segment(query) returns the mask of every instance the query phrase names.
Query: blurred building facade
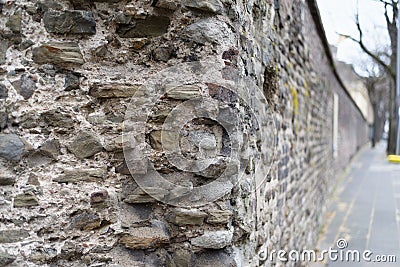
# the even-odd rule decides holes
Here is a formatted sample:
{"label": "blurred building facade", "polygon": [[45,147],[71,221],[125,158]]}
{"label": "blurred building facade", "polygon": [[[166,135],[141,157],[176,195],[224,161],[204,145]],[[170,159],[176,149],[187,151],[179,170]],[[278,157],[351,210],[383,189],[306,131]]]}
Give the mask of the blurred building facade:
{"label": "blurred building facade", "polygon": [[354,69],[353,65],[342,61],[339,61],[336,56],[338,47],[331,45],[331,49],[335,62],[336,68],[346,87],[349,93],[357,105],[360,109],[368,123],[372,124],[374,120],[374,113],[367,87],[365,78],[357,74]]}

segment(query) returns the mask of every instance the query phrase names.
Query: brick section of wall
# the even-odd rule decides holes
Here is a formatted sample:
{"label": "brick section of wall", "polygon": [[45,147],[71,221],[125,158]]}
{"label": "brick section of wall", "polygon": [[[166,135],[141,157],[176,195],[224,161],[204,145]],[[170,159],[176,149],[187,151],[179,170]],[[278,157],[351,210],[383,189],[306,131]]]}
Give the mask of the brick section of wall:
{"label": "brick section of wall", "polygon": [[[312,1],[160,0],[22,1],[0,1],[0,211],[0,265],[23,266],[272,266],[266,255],[273,249],[312,249],[317,237],[327,199],[339,173],[361,145],[367,142],[367,124],[332,68]],[[161,135],[169,113],[197,96],[219,103],[216,109],[208,112],[214,119],[206,119],[194,104],[186,107],[183,115],[198,115],[198,119],[180,126],[180,148],[186,159],[201,160],[214,150],[215,161],[206,169],[193,172],[190,168],[179,168],[186,160],[173,163],[164,150],[174,142],[173,135]],[[209,197],[213,201],[197,207],[169,205],[196,187],[209,184],[218,186],[187,200],[200,203]],[[333,158],[333,98],[336,93],[339,100],[338,158]],[[170,181],[182,190],[167,190],[158,183],[157,176]],[[144,191],[138,184],[140,176],[155,179]],[[248,83],[241,87],[236,78],[246,76]],[[123,139],[123,134],[131,133],[137,131],[132,140]],[[148,111],[150,115],[143,125],[138,123]],[[228,178],[217,184],[222,173],[229,173]],[[239,172],[240,180],[232,180]],[[236,131],[234,137],[229,134],[232,129]],[[232,161],[235,152],[240,157]],[[226,115],[231,109],[233,118]],[[157,83],[157,76],[165,83]],[[148,166],[155,166],[152,174]],[[126,121],[125,114],[133,115]],[[244,144],[236,150],[237,143]]]}

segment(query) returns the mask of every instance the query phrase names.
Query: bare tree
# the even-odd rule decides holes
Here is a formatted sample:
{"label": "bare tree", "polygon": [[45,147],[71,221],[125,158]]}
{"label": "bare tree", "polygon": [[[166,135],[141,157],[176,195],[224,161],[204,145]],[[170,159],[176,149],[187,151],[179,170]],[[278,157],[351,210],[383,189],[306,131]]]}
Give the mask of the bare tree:
{"label": "bare tree", "polygon": [[386,120],[386,114],[389,109],[388,106],[389,99],[388,81],[390,81],[384,74],[380,73],[374,75],[370,75],[364,79],[366,88],[367,88],[373,111],[374,117],[372,143],[373,148],[376,142],[378,142],[382,137]]}
{"label": "bare tree", "polygon": [[[359,19],[359,13],[357,10],[355,21],[358,32],[358,38],[349,35],[341,34],[340,35],[358,43],[363,52],[365,53],[385,71],[390,80],[389,107],[389,128],[388,145],[387,150],[388,154],[394,154],[396,150],[397,115],[396,94],[396,72],[397,50],[397,29],[398,7],[398,0],[373,0],[382,3],[384,7],[384,16],[385,18],[387,31],[390,39],[390,51],[382,53],[377,53],[369,49],[365,44],[364,39],[364,34]],[[367,82],[371,83],[371,80]]]}
{"label": "bare tree", "polygon": [[[357,65],[357,70],[363,73],[361,77],[367,90],[371,104],[374,117],[372,137],[372,146],[374,147],[375,143],[380,141],[383,137],[384,127],[388,117],[390,95],[390,91],[392,79],[388,75],[383,68],[368,56],[360,58]],[[389,46],[381,46],[372,52],[373,54],[379,56],[384,62],[389,62],[390,54],[386,52],[391,50]]]}

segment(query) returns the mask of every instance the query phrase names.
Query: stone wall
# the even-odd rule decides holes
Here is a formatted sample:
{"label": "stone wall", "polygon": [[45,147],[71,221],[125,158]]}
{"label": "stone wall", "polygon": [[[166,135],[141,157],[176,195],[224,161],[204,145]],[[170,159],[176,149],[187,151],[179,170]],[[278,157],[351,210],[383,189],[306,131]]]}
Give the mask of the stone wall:
{"label": "stone wall", "polygon": [[[314,248],[326,201],[339,173],[361,145],[367,142],[367,124],[335,71],[314,1],[230,0],[162,0],[22,1],[1,1],[0,34],[0,169],[1,212],[0,231],[0,265],[25,266],[272,266],[266,255],[273,249],[297,249]],[[339,98],[338,157],[333,154],[333,94]],[[277,266],[294,266],[299,264],[277,262]]]}

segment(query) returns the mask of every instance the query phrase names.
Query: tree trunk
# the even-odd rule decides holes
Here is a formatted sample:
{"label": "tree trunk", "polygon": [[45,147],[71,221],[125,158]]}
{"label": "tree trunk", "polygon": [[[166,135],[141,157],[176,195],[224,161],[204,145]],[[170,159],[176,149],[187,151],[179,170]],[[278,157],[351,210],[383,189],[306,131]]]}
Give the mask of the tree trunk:
{"label": "tree trunk", "polygon": [[371,103],[374,116],[372,138],[371,136],[372,147],[381,140],[383,135],[384,127],[386,120],[386,114],[384,111],[388,110],[386,103],[386,98],[390,96],[386,95],[383,90],[384,88],[381,83],[384,78],[382,77],[377,77],[371,76],[365,79],[365,83]]}
{"label": "tree trunk", "polygon": [[385,17],[387,25],[387,28],[390,39],[391,46],[390,67],[393,71],[395,75],[392,77],[392,81],[390,84],[390,89],[389,112],[389,130],[387,148],[387,154],[395,154],[396,150],[397,130],[397,113],[396,94],[397,58],[397,34],[398,36],[397,23],[398,14],[397,3],[392,1],[392,18],[390,21],[387,9],[388,5],[385,3]]}
{"label": "tree trunk", "polygon": [[387,150],[387,154],[395,154],[396,152],[397,129],[397,107],[395,99],[396,99],[396,83],[397,82],[393,81],[390,84],[390,91],[389,112],[389,130],[388,137]]}
{"label": "tree trunk", "polygon": [[372,147],[375,147],[375,144],[380,141],[381,137],[382,137],[381,132],[382,118],[379,113],[380,113],[378,109],[379,109],[379,105],[378,105],[375,103],[372,104],[374,116],[373,129],[373,133],[371,143],[372,141]]}
{"label": "tree trunk", "polygon": [[[397,106],[395,101],[390,101],[389,104],[389,130],[387,148],[387,152],[390,156],[390,154],[395,154],[396,152],[397,129]],[[397,99],[396,98],[396,92],[395,87],[392,86],[390,92],[390,98],[393,100]]]}

